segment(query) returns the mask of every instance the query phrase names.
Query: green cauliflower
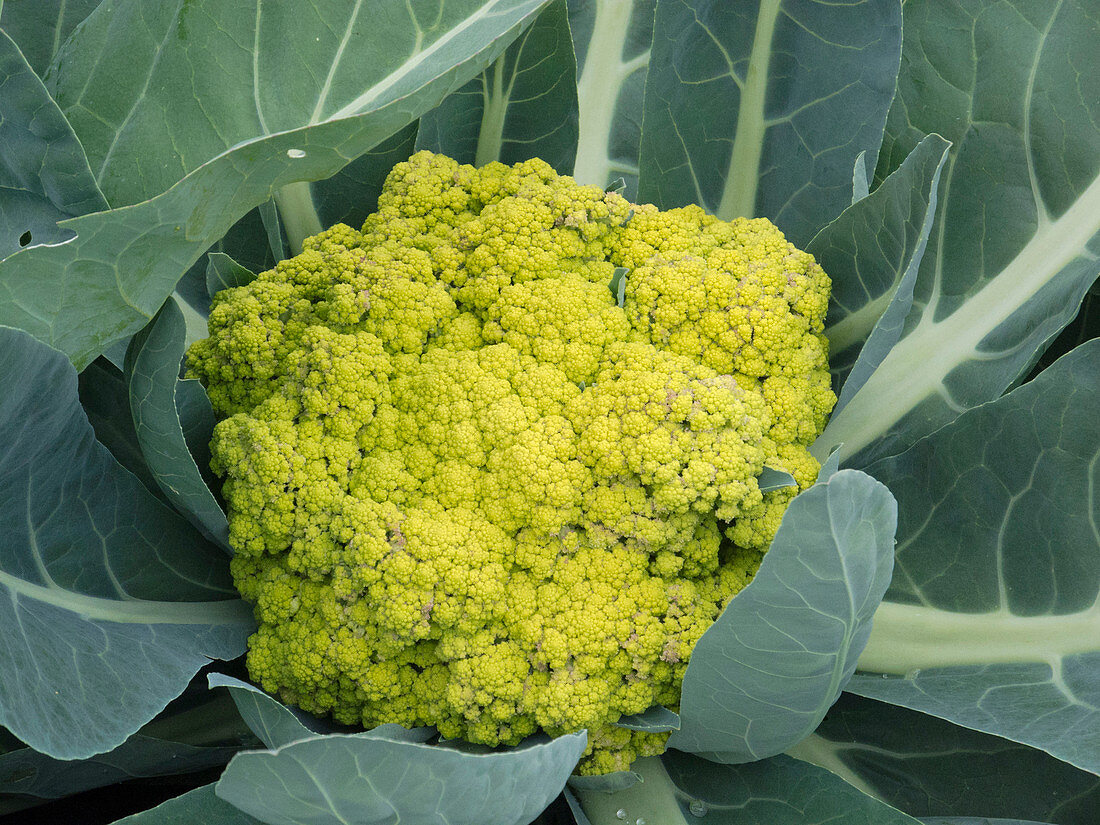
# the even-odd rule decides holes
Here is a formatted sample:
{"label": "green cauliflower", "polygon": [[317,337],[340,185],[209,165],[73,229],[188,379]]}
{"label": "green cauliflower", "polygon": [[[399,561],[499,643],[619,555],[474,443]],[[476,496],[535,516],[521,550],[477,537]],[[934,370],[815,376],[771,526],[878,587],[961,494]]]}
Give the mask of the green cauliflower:
{"label": "green cauliflower", "polygon": [[[678,707],[679,689],[694,645],[731,598],[750,581],[791,497],[814,482],[818,466],[807,450],[833,406],[822,331],[830,283],[822,269],[764,219],[722,222],[693,207],[661,211],[558,175],[541,160],[476,168],[423,151],[390,172],[377,210],[359,231],[340,224],[308,240],[301,254],[214,298],[209,337],[189,349],[189,371],[203,382],[220,417],[212,443],[213,469],[224,478],[236,586],[254,605],[259,628],[250,641],[247,667],[261,687],[308,711],[351,724],[435,725],[443,736],[489,745],[514,744],[538,730],[554,735],[586,728],[590,746],[578,772],[596,774],[627,768],[636,757],[662,752],[667,735],[630,731],[615,724],[654,705]],[[762,493],[756,480],[766,466],[792,473],[798,486]],[[622,306],[609,285],[618,267],[627,269]]]}

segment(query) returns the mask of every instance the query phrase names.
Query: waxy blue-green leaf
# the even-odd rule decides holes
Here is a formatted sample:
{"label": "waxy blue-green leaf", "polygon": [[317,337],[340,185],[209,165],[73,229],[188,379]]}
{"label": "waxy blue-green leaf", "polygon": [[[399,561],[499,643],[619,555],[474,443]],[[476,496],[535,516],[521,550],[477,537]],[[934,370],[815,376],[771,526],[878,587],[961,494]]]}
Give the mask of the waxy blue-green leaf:
{"label": "waxy blue-green leaf", "polygon": [[[288,255],[288,242],[280,220],[275,200],[272,198],[259,205],[256,211],[264,227],[268,243],[268,250],[276,262],[286,259]],[[262,271],[262,267],[257,267],[255,271]]]}
{"label": "waxy blue-green leaf", "polygon": [[1086,295],[1076,318],[1058,336],[1043,353],[1028,376],[1032,378],[1059,358],[1085,342],[1094,338],[1100,338],[1100,281],[1097,281]]}
{"label": "waxy blue-green leaf", "polygon": [[917,817],[986,815],[1024,818],[1066,825],[1094,825],[1100,805],[1100,776],[1077,769],[1034,748],[958,726],[939,718],[845,693],[814,733],[786,753],[828,769],[859,789]]}
{"label": "waxy blue-green leaf", "polygon": [[0,5],[0,27],[17,43],[33,69],[40,77],[45,73],[61,46],[77,25],[97,7],[102,0],[8,0]]}
{"label": "waxy blue-green leaf", "polygon": [[377,201],[387,175],[397,163],[407,160],[415,151],[415,143],[418,132],[418,122],[413,122],[353,161],[331,177],[311,183],[310,188],[320,226],[327,228],[337,223],[344,223],[356,229],[361,228],[367,217],[377,209]]}
{"label": "waxy blue-green leaf", "polygon": [[855,202],[813,238],[806,248],[832,278],[833,286],[825,333],[829,341],[829,365],[838,402],[832,413],[836,415],[862,386],[901,336],[903,324],[912,306],[913,289],[932,225],[939,179],[949,146],[938,135],[925,138],[903,163],[874,192]]}
{"label": "waxy blue-green leaf", "polygon": [[1096,493],[1100,451],[1100,341],[1094,339],[1057,361],[1037,378],[996,401],[972,409],[900,455],[874,463],[869,470],[891,487],[899,502],[899,537],[894,578],[858,667],[869,674],[855,677],[847,688],[853,692],[941,716],[956,723],[1038,747],[1085,770],[1100,772],[1100,504]]}
{"label": "waxy blue-green leaf", "polygon": [[112,751],[81,760],[58,760],[23,746],[0,753],[0,795],[17,794],[36,797],[43,800],[60,798],[134,779],[193,772],[225,765],[242,746],[256,744],[229,698],[207,693],[206,701],[181,709],[172,703],[163,715],[147,725]]}
{"label": "waxy blue-green leaf", "polygon": [[752,582],[734,598],[694,648],[683,682],[680,712],[681,728],[670,736],[669,746],[726,762],[746,762],[780,753],[812,732],[840,693],[870,632],[871,619],[890,581],[897,505],[885,486],[859,471],[843,470],[795,497],[785,512],[778,531]]}
{"label": "waxy blue-green leaf", "polygon": [[217,797],[215,790],[215,783],[210,783],[169,800],[151,809],[118,820],[112,825],[195,825],[200,822],[204,825],[264,825],[261,821],[249,815],[227,802]]}
{"label": "waxy blue-green leaf", "polygon": [[294,742],[275,750],[237,754],[217,784],[217,796],[272,825],[369,825],[405,821],[434,825],[480,825],[489,821],[503,825],[526,825],[558,795],[585,748],[587,738],[584,731],[555,738],[534,737],[514,748],[477,754],[444,747],[377,736],[333,734]]}
{"label": "waxy blue-green leaf", "polygon": [[866,151],[861,151],[857,156],[854,165],[852,183],[852,204],[868,196],[870,188],[869,174],[866,163]]}
{"label": "waxy blue-green leaf", "polygon": [[790,473],[765,466],[756,480],[759,488],[763,492],[767,492],[772,491],[786,487],[798,485],[796,481]]}
{"label": "waxy blue-green leaf", "polygon": [[560,174],[572,174],[577,147],[577,94],[576,67],[567,14],[566,0],[553,0],[523,34],[486,70],[421,118],[416,147],[442,153],[478,168],[494,160],[510,165],[535,156],[547,162]]}
{"label": "waxy blue-green leaf", "polygon": [[567,781],[567,791],[570,789],[581,792],[590,791],[595,791],[603,793],[610,793],[622,790],[638,783],[642,780],[639,774],[633,771],[618,771],[607,774],[578,776],[572,774]]}
{"label": "waxy blue-green leaf", "polygon": [[93,429],[96,440],[108,449],[112,456],[126,469],[138,478],[148,491],[166,504],[167,498],[155,481],[140,449],[129,408],[128,391],[125,376],[121,370],[104,356],[92,362],[78,375],[78,389],[79,401]]}
{"label": "waxy blue-green leaf", "polygon": [[874,167],[894,90],[901,52],[901,0],[855,0],[842,4],[820,0],[662,0],[657,7],[652,53],[646,87],[640,159],[639,199],[667,208],[697,203],[723,219],[764,216],[776,223],[790,241],[801,247],[851,202],[853,164],[861,152]]}
{"label": "waxy blue-green leaf", "polygon": [[277,748],[290,743],[322,734],[347,731],[327,721],[287,706],[255,686],[222,673],[213,673],[208,676],[209,688],[227,687],[239,713],[252,732],[269,748]]}
{"label": "waxy blue-green leaf", "polygon": [[239,264],[227,254],[219,252],[212,252],[207,254],[206,281],[206,287],[208,295],[208,301],[218,291],[246,285],[256,278],[256,273]]}
{"label": "waxy blue-green leaf", "polygon": [[[189,403],[194,404],[207,397],[195,379],[180,381],[179,375],[185,342],[185,320],[174,299],[170,298],[147,327],[134,336],[127,353],[125,368],[131,412],[137,437],[147,464],[155,480],[173,506],[206,536],[224,549],[229,550],[227,517],[207,485],[187,443],[178,409],[177,388],[187,386]],[[214,416],[211,409],[205,419],[212,425]]]}
{"label": "waxy blue-green leaf", "polygon": [[[451,0],[426,7],[400,5],[381,9],[358,0],[342,0],[306,6],[232,0],[208,0],[199,6],[179,0],[151,5],[143,0],[105,0],[60,52],[49,79],[59,105],[68,115],[87,152],[97,181],[114,207],[135,203],[165,191],[177,181],[244,141],[355,117],[412,94],[418,95],[454,68],[516,35],[543,3],[530,0]],[[406,116],[378,138],[387,137],[414,118],[406,115],[417,103],[407,99],[401,103]]]}
{"label": "waxy blue-green leaf", "polygon": [[687,754],[670,752],[661,759],[682,797],[687,822],[701,821],[715,825],[893,825],[917,825],[917,820],[873,797],[864,794],[827,770],[781,755],[762,761],[741,765],[717,765]]}
{"label": "waxy blue-green leaf", "polygon": [[676,730],[680,727],[680,720],[678,714],[660,705],[655,705],[641,713],[621,717],[615,724],[620,727],[643,732],[664,732]]}
{"label": "waxy blue-green leaf", "polygon": [[783,755],[743,765],[722,765],[673,750],[658,758],[639,760],[644,781],[614,794],[575,792],[590,823],[641,822],[665,825],[689,825],[697,822],[706,825],[918,825],[918,821],[855,788],[827,770]]}
{"label": "waxy blue-green leaf", "polygon": [[57,226],[58,222],[88,212],[106,208],[106,202],[96,186],[83,151],[68,123],[12,39],[0,29],[0,146],[4,147],[0,155],[0,260],[28,246],[58,242],[72,237],[73,232]]}
{"label": "waxy blue-green leaf", "polygon": [[[134,205],[63,222],[78,237],[60,245],[25,249],[0,262],[0,323],[19,327],[64,352],[81,367],[115,339],[127,337],[148,322],[189,267],[242,216],[288,185],[328,177],[409,123],[490,63],[536,14],[543,0],[451,0],[431,11],[431,26],[409,16],[411,7],[392,7],[392,14],[371,14],[366,4],[346,2],[304,7],[253,3],[250,10],[235,0],[211,0],[202,4],[151,4],[136,0],[107,0],[63,47],[52,79],[92,160],[93,173],[118,203]],[[190,83],[185,97],[178,86],[185,77]]]}
{"label": "waxy blue-green leaf", "polygon": [[1071,319],[1100,270],[1100,43],[1100,15],[1093,0],[1007,0],[993,4],[980,0],[910,0],[905,5],[905,70],[890,117],[878,177],[895,168],[927,134],[937,133],[953,143],[942,176],[935,224],[916,281],[913,306],[899,341],[844,409],[834,414],[819,443],[826,446],[843,442],[845,462],[860,467],[881,456],[897,454],[967,409],[998,397],[1031,367],[1042,348]]}
{"label": "waxy blue-green leaf", "polygon": [[20,331],[0,327],[0,506],[5,535],[0,550],[0,624],[6,629],[0,638],[0,723],[38,751],[63,759],[83,758],[118,746],[183,690],[194,673],[212,658],[230,659],[240,655],[253,625],[248,607],[235,596],[225,558],[175,513],[159,502],[97,442],[77,399],[77,377],[65,357]]}
{"label": "waxy blue-green leaf", "polygon": [[569,20],[577,62],[577,90],[579,110],[579,134],[573,174],[578,183],[605,187],[618,178],[625,179],[624,197],[635,201],[638,191],[638,156],[641,137],[644,87],[650,57],[656,0],[568,0]]}

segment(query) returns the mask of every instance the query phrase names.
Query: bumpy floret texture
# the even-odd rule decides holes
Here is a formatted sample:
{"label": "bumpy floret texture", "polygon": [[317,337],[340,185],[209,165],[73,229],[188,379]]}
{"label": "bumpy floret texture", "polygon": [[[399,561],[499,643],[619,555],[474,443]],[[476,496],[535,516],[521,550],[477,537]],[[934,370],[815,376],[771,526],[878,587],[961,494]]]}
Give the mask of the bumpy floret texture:
{"label": "bumpy floret texture", "polygon": [[[541,160],[475,169],[423,151],[391,172],[374,214],[359,231],[340,224],[308,240],[302,253],[245,285],[218,293],[210,315],[211,336],[189,350],[189,371],[205,383],[219,417],[212,446],[214,470],[224,477],[237,586],[254,605],[259,628],[250,641],[249,671],[264,688],[303,708],[351,724],[436,725],[442,735],[490,745],[513,744],[540,729],[552,734],[587,728],[590,746],[579,771],[604,774],[663,748],[665,735],[630,731],[615,724],[656,704],[675,707],[693,646],[732,597],[750,581],[792,495],[813,483],[818,467],[807,450],[832,407],[823,326],[830,281],[809,255],[794,249],[768,220],[720,221],[693,207],[661,211],[558,175]],[[792,473],[798,486],[762,493],[756,480],[765,466]],[[625,272],[624,301],[608,286]]]}

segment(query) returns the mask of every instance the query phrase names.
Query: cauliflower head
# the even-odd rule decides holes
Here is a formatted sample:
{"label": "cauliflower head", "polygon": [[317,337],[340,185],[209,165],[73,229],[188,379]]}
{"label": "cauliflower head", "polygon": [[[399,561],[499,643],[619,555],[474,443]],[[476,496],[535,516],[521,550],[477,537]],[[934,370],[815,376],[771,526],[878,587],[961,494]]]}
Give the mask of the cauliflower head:
{"label": "cauliflower head", "polygon": [[[540,729],[552,735],[587,728],[590,742],[580,773],[608,773],[663,749],[666,735],[626,730],[616,722],[658,704],[674,707],[693,646],[731,598],[750,581],[791,497],[814,481],[818,466],[807,450],[833,406],[822,328],[831,284],[822,269],[766,219],[721,221],[694,207],[661,211],[557,174],[542,160],[475,168],[423,151],[392,169],[375,212],[359,231],[340,224],[306,241],[303,253],[214,298],[209,337],[189,349],[189,372],[204,383],[220,419],[212,442],[213,469],[224,478],[236,586],[254,605],[259,628],[250,641],[247,667],[261,687],[311,712],[351,724],[435,725],[443,736],[490,745],[513,744]],[[756,480],[765,466],[792,473],[798,486],[762,493]],[[626,278],[622,300],[608,287],[617,271]]]}

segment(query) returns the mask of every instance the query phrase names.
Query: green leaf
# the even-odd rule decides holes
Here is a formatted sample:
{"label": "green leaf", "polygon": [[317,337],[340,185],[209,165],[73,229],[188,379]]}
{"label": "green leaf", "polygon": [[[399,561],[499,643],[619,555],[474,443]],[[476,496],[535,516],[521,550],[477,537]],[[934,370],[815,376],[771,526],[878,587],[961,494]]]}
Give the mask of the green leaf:
{"label": "green leaf", "polygon": [[8,0],[7,5],[0,5],[0,27],[17,43],[33,69],[40,76],[45,73],[62,44],[80,22],[88,16],[102,0]]}
{"label": "green leaf", "polygon": [[12,39],[0,29],[0,146],[4,147],[0,159],[0,260],[30,246],[60,242],[72,237],[74,233],[57,225],[60,220],[106,208],[106,204],[93,179],[82,149],[68,123]]}
{"label": "green leaf", "polygon": [[619,727],[637,731],[650,732],[665,732],[680,729],[680,720],[678,714],[660,705],[654,705],[642,713],[621,717],[615,724]]}
{"label": "green leaf", "polygon": [[567,15],[566,0],[552,0],[531,25],[490,67],[421,118],[417,147],[449,155],[459,161],[480,167],[494,160],[510,164],[538,156],[562,175],[572,174],[577,146],[577,95],[576,68]]}
{"label": "green leaf", "polygon": [[208,693],[206,702],[180,710],[173,708],[180,700],[168,705],[165,717],[153,721],[112,751],[82,760],[70,761],[55,759],[24,746],[0,754],[0,794],[18,794],[43,800],[56,799],[134,779],[193,772],[225,765],[250,737],[230,700],[212,701]]}
{"label": "green leaf", "polygon": [[214,782],[169,800],[151,809],[117,820],[113,825],[194,825],[199,822],[205,825],[262,825],[261,820],[256,819],[216,796]]}
{"label": "green leaf", "polygon": [[861,670],[895,677],[857,676],[847,687],[853,692],[941,716],[959,724],[1038,747],[1083,769],[1100,772],[1100,508],[1096,493],[1100,440],[1100,340],[1094,340],[1066,355],[1035,379],[998,400],[973,409],[898,456],[877,462],[869,469],[891,487],[899,502],[899,540],[893,584],[874,620],[874,629],[859,664]]}
{"label": "green leaf", "polygon": [[918,825],[917,821],[873,797],[864,794],[827,770],[782,755],[743,765],[722,765],[672,750],[659,759],[641,760],[644,782],[612,795],[577,793],[591,825],[643,822],[677,825],[700,822],[711,825],[904,825]]}
{"label": "green leaf", "polygon": [[840,458],[839,447],[832,450],[822,462],[816,481],[820,483],[828,480],[831,476],[839,471],[839,462]]}
{"label": "green leaf", "polygon": [[833,415],[838,414],[879,365],[901,336],[903,323],[912,306],[913,289],[932,225],[940,175],[949,145],[937,136],[926,137],[903,164],[870,194],[857,201],[813,238],[807,248],[834,281],[825,333],[830,342],[830,368],[834,378],[834,389],[839,397]]}
{"label": "green leaf", "polygon": [[1089,340],[1100,337],[1100,281],[1097,281],[1086,295],[1079,312],[1071,324],[1064,328],[1060,334],[1044,352],[1032,369],[1029,380],[1033,378],[1059,358]]}
{"label": "green leaf", "polygon": [[615,298],[617,306],[623,307],[625,300],[626,279],[629,272],[629,268],[620,266],[615,268],[609,286],[612,293]]}
{"label": "green leaf", "polygon": [[235,596],[224,555],[205,543],[182,518],[156,500],[94,440],[91,427],[78,403],[76,373],[63,356],[17,330],[0,330],[0,473],[0,522],[7,530],[0,551],[0,624],[7,629],[0,644],[0,723],[36,750],[63,759],[82,758],[114,748],[162,709],[211,658],[231,659],[242,654],[253,625],[248,607]]}
{"label": "green leaf", "polygon": [[477,825],[489,821],[503,825],[526,825],[560,793],[587,743],[584,731],[550,740],[539,736],[504,751],[472,754],[445,747],[375,736],[333,734],[295,742],[275,750],[237,754],[217,784],[217,796],[273,825],[328,825],[332,823],[390,823],[398,821],[446,825]]}
{"label": "green leaf", "polygon": [[567,782],[567,788],[580,792],[591,791],[605,793],[613,793],[633,786],[642,781],[641,775],[633,771],[617,771],[609,774],[586,776],[571,775]]}
{"label": "green leaf", "polygon": [[693,802],[698,802],[690,821],[703,814],[703,822],[715,825],[860,825],[917,825],[917,821],[873,797],[864,794],[830,772],[783,755],[744,765],[717,765],[686,754],[670,752],[662,758],[672,780],[684,797],[683,807],[691,814]]}
{"label": "green leaf", "polygon": [[942,177],[936,220],[916,283],[914,305],[899,341],[842,411],[833,415],[820,444],[844,443],[845,459],[860,467],[881,456],[899,453],[964,410],[995,398],[1029,370],[1042,348],[1073,316],[1100,269],[1096,252],[1100,237],[1100,85],[1100,16],[1091,0],[1013,0],[992,4],[979,0],[948,3],[911,0],[905,4],[905,71],[890,118],[878,178],[893,168],[928,134],[937,133],[953,143]]}
{"label": "green leaf", "polygon": [[227,687],[240,714],[249,728],[267,747],[272,749],[321,734],[344,730],[311,715],[285,705],[253,685],[225,674],[213,673],[208,675],[209,688]]}
{"label": "green leaf", "polygon": [[625,198],[637,199],[638,156],[641,133],[644,87],[650,56],[656,0],[569,0],[569,22],[577,58],[579,121],[578,147],[572,174],[578,183],[605,187],[620,176],[626,180]]}
{"label": "green leaf", "polygon": [[99,357],[83,370],[78,377],[78,391],[80,403],[93,429],[96,440],[108,449],[115,460],[139,479],[147,490],[168,506],[168,500],[157,484],[142,454],[129,409],[128,391],[125,377],[121,370],[104,357]]}
{"label": "green leaf", "polygon": [[[208,538],[229,552],[227,517],[208,487],[188,447],[177,406],[177,386],[188,386],[187,396],[192,404],[206,397],[196,380],[179,381],[180,365],[184,354],[185,336],[184,317],[174,300],[169,299],[148,326],[133,337],[127,353],[125,368],[131,412],[139,444],[155,480],[174,507]],[[206,420],[213,424],[213,413],[211,409]]]}
{"label": "green leaf", "polygon": [[[450,0],[425,31],[404,12],[379,20],[364,4],[330,3],[304,14],[296,7],[266,4],[257,30],[257,15],[234,0],[212,0],[201,5],[150,4],[136,0],[107,0],[66,43],[53,78],[92,160],[93,172],[124,208],[88,215],[63,222],[78,237],[61,245],[24,249],[0,262],[0,323],[24,328],[83,366],[112,341],[129,335],[147,324],[189,266],[248,211],[267,201],[284,185],[327,177],[413,120],[490,63],[536,14],[542,0]],[[184,97],[175,96],[183,76],[196,85]],[[205,49],[226,43],[214,59]],[[228,47],[230,43],[255,44],[247,50]]]}
{"label": "green leaf", "polygon": [[[260,218],[267,237],[268,250],[275,262],[288,258],[288,243],[279,216],[274,197],[260,204],[256,210]],[[260,267],[254,271],[261,271]]]}
{"label": "green leaf", "polygon": [[785,512],[779,530],[752,582],[733,599],[695,647],[683,681],[680,715],[682,728],[671,735],[668,747],[699,753],[723,762],[746,762],[782,752],[815,729],[853,671],[870,629],[871,618],[889,582],[892,564],[896,505],[886,487],[859,471],[844,470],[795,497]]}
{"label": "green leaf", "polygon": [[239,264],[226,254],[218,252],[210,252],[207,256],[208,261],[206,271],[206,286],[209,297],[212,298],[217,291],[246,285],[256,278],[256,273]]}
{"label": "green leaf", "polygon": [[414,153],[419,123],[413,122],[369,151],[360,156],[331,177],[310,184],[321,226],[327,228],[339,222],[359,229],[368,216],[377,210],[377,201],[387,175],[397,163],[407,160]]}
{"label": "green leaf", "polygon": [[869,193],[869,187],[868,172],[866,162],[866,152],[861,150],[854,163],[852,183],[852,204],[866,197]]}
{"label": "green leaf", "polygon": [[797,482],[790,473],[765,466],[760,474],[757,478],[758,487],[762,492],[766,492],[791,486],[797,486]]}
{"label": "green leaf", "polygon": [[851,203],[853,162],[862,151],[874,167],[898,73],[901,45],[901,3],[897,0],[856,0],[843,4],[818,0],[754,0],[732,3],[721,0],[682,0],[658,3],[652,58],[646,85],[641,151],[639,197],[665,208],[697,203],[722,218],[765,216],[776,224],[799,247]]}
{"label": "green leaf", "polygon": [[[106,0],[61,51],[50,78],[56,98],[70,119],[89,156],[95,176],[113,206],[132,204],[163,192],[174,183],[240,143],[265,135],[333,123],[364,114],[411,94],[424,94],[439,78],[494,47],[501,48],[527,24],[542,3],[531,0],[453,0],[423,9],[410,5],[380,16],[369,4],[347,0],[304,7],[210,0],[199,7],[184,3],[149,4],[143,0]],[[401,103],[403,117],[372,142],[376,143],[413,119],[408,112],[418,104],[408,98]],[[419,108],[426,110],[443,97],[434,95]],[[180,77],[189,77],[186,95],[177,85]],[[214,61],[208,51],[221,45]],[[485,66],[485,60],[462,81]]]}
{"label": "green leaf", "polygon": [[816,732],[786,753],[830,770],[855,787],[915,816],[963,816],[981,813],[993,816],[1020,817],[1069,825],[1093,825],[1100,806],[1100,777],[1072,767],[1036,749],[954,725],[941,719],[844,693]]}

